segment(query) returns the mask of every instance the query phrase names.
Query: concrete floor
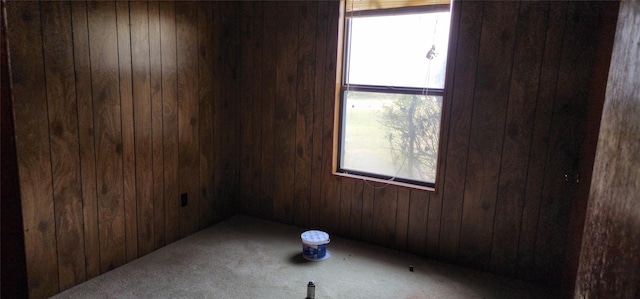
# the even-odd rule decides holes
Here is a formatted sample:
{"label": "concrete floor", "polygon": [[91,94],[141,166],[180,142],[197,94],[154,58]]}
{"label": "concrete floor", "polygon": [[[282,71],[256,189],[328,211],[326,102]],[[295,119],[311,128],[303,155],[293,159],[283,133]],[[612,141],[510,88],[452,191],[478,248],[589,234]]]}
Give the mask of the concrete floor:
{"label": "concrete floor", "polygon": [[[238,215],[227,220],[167,246],[127,264],[58,294],[56,298],[306,298],[308,280],[316,281],[316,298],[555,298],[554,294],[545,289],[523,282],[429,260],[417,256],[334,236],[328,247],[331,257],[323,261],[308,261],[303,258],[300,235],[305,229]],[[409,271],[409,265],[413,265],[414,271]]]}

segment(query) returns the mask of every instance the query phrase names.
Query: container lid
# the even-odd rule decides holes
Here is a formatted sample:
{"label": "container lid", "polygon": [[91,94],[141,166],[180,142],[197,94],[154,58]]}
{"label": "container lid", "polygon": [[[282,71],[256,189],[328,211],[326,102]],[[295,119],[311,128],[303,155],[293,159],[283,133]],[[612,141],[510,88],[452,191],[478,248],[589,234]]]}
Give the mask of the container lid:
{"label": "container lid", "polygon": [[317,230],[310,230],[301,234],[301,237],[303,241],[309,244],[314,245],[318,245],[322,244],[329,243],[329,234],[325,232]]}

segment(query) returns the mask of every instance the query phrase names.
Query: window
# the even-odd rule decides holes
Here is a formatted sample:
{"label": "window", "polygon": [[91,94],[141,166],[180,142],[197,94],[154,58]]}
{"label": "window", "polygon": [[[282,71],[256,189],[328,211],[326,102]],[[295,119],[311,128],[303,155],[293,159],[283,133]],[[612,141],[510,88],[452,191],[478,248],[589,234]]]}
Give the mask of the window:
{"label": "window", "polygon": [[348,0],[345,14],[341,88],[340,92],[337,155],[337,172],[375,180],[382,180],[433,188],[435,184],[445,76],[450,17],[449,4],[419,6],[399,8],[350,11]]}

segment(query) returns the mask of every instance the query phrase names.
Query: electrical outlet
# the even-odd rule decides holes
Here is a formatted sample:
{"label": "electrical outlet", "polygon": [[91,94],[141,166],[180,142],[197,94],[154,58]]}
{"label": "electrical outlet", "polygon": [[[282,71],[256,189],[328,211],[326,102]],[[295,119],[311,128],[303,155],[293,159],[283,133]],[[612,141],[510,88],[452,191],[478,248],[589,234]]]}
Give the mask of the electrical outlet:
{"label": "electrical outlet", "polygon": [[182,193],[181,196],[181,207],[183,207],[187,206],[188,202],[188,194],[186,193]]}

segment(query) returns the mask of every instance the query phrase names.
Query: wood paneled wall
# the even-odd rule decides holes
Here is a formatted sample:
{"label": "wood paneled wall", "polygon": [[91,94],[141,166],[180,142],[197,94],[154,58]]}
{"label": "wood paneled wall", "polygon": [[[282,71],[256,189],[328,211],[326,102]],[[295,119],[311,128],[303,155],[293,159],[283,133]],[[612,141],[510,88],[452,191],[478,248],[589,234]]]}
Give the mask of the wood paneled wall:
{"label": "wood paneled wall", "polygon": [[[18,168],[22,201],[29,294],[33,298],[46,297],[103,273],[207,226],[234,213],[234,197],[238,183],[238,142],[236,109],[238,45],[236,41],[238,4],[217,2],[31,1],[7,1],[8,32]],[[188,194],[188,205],[181,208],[180,197],[183,192]]]}
{"label": "wood paneled wall", "polygon": [[608,69],[617,2],[500,2],[460,1],[455,4],[446,95],[441,157],[436,192],[390,186],[383,188],[354,179],[337,177],[331,174],[339,3],[335,2],[242,2],[240,81],[240,204],[242,212],[305,227],[322,228],[328,232],[400,249],[496,273],[554,285],[562,281],[561,272],[568,267],[565,259],[568,239],[580,239],[584,198],[576,197],[580,190],[589,189],[589,181],[577,183],[564,177],[592,167],[596,136],[602,102]]}
{"label": "wood paneled wall", "polygon": [[640,86],[637,79],[640,70],[640,2],[624,1],[620,5],[620,9],[612,59],[595,162],[594,170],[580,259],[580,265],[576,281],[574,298],[638,298],[640,294],[640,188],[640,114]]}
{"label": "wood paneled wall", "polygon": [[[332,175],[334,105],[339,8],[338,1],[148,2],[64,2],[8,1],[7,10],[16,141],[30,296],[46,297],[134,259],[223,218],[236,211],[286,223],[324,229],[329,232],[501,274],[552,284],[560,283],[567,247],[580,239],[585,199],[578,195],[589,189],[589,181],[566,182],[564,176],[591,169],[604,90],[611,46],[616,3],[458,1],[454,7],[441,153],[436,193],[395,186],[383,187]],[[189,194],[189,205],[180,208],[181,193]]]}

